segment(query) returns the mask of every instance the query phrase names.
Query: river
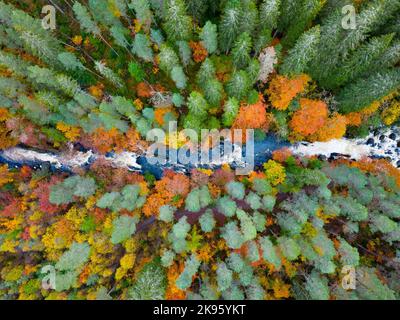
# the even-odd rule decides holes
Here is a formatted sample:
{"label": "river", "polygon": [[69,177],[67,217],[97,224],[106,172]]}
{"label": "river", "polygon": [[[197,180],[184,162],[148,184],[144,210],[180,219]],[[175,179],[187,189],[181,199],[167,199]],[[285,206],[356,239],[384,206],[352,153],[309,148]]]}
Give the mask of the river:
{"label": "river", "polygon": [[[20,146],[0,151],[0,163],[6,163],[12,167],[19,167],[23,165],[27,165],[35,169],[48,165],[52,170],[63,171],[72,171],[78,167],[89,167],[95,160],[100,159],[110,162],[111,166],[126,168],[132,171],[141,172],[149,172],[160,178],[164,169],[171,169],[177,172],[187,173],[195,167],[216,168],[223,164],[230,164],[233,168],[244,166],[243,156],[245,149],[233,148],[231,153],[224,155],[222,151],[220,161],[203,166],[199,165],[170,164],[160,165],[150,164],[145,154],[138,154],[130,152],[112,153],[105,155],[99,155],[90,150],[77,150],[71,143],[68,151],[58,153],[35,150]],[[295,155],[306,156],[318,155],[330,159],[342,157],[358,160],[364,157],[386,158],[396,167],[400,167],[400,128],[394,126],[389,128],[384,128],[371,132],[366,138],[358,139],[350,139],[344,138],[327,142],[318,142],[314,143],[302,142],[293,144],[280,140],[272,134],[267,136],[264,140],[255,142],[254,148],[255,160],[255,167],[259,166],[271,157],[273,151],[287,146]]]}

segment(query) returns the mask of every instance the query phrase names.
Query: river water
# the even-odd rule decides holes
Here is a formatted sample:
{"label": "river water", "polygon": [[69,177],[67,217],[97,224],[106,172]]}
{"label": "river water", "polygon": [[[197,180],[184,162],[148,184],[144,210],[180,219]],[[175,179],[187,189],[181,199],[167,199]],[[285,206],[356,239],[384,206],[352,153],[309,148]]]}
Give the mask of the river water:
{"label": "river water", "polygon": [[[216,168],[223,164],[228,164],[235,168],[245,166],[244,158],[245,150],[235,146],[229,154],[223,154],[222,147],[220,160],[209,165],[165,164],[150,164],[145,154],[138,154],[130,152],[112,153],[105,155],[99,155],[90,150],[78,151],[71,143],[69,151],[57,153],[34,150],[23,147],[17,147],[0,151],[0,163],[6,163],[13,167],[18,167],[22,165],[27,165],[36,169],[48,165],[52,170],[69,171],[79,167],[88,167],[99,158],[109,162],[112,166],[126,168],[130,170],[143,173],[148,172],[154,174],[157,178],[161,177],[163,170],[168,168],[178,172],[186,173],[195,167]],[[269,135],[262,141],[255,142],[254,149],[256,167],[261,165],[271,157],[273,151],[286,147],[290,148],[295,155],[309,156],[316,155],[330,159],[342,157],[358,160],[364,157],[387,158],[396,167],[400,167],[400,130],[398,127],[384,128],[370,133],[365,139],[348,139],[344,138],[327,142],[318,142],[314,143],[300,142],[292,145],[288,142],[279,140],[275,135]]]}

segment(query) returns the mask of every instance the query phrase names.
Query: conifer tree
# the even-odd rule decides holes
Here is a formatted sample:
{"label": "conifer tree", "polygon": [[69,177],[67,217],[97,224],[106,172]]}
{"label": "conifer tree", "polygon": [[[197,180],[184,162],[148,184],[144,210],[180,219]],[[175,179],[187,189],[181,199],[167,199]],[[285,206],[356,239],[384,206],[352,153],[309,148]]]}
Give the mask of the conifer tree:
{"label": "conifer tree", "polygon": [[137,33],[133,42],[132,47],[132,52],[140,58],[148,62],[154,61],[153,60],[153,52],[151,47],[151,43],[147,36],[141,33]]}
{"label": "conifer tree", "polygon": [[292,20],[287,28],[285,37],[282,40],[282,44],[286,47],[292,47],[293,45],[300,36],[310,25],[312,21],[317,15],[322,8],[326,0],[305,0],[301,1],[298,1],[291,15],[294,15]]}
{"label": "conifer tree", "polygon": [[347,113],[359,111],[367,107],[375,101],[379,100],[390,94],[400,86],[400,70],[392,69],[384,70],[367,78],[363,78],[355,82],[348,85],[341,90],[337,96],[337,100],[339,104],[340,109],[343,113]]}
{"label": "conifer tree", "polygon": [[133,9],[136,13],[136,17],[148,32],[153,19],[153,15],[151,10],[150,5],[148,0],[131,0],[129,4],[129,8]]}
{"label": "conifer tree", "polygon": [[243,99],[248,93],[252,84],[250,78],[248,74],[245,70],[242,70],[234,72],[226,87],[227,93],[232,97],[236,97],[239,101]]}
{"label": "conifer tree", "polygon": [[100,61],[96,61],[95,63],[95,67],[98,72],[107,79],[107,80],[118,88],[122,88],[123,86],[123,82],[121,78],[117,75],[114,72],[114,71],[107,67],[104,63]]}
{"label": "conifer tree", "polygon": [[164,26],[169,38],[171,41],[184,40],[189,40],[191,36],[192,32],[192,21],[191,17],[186,14],[185,4],[184,0],[166,0],[165,4],[166,8],[166,13]]}
{"label": "conifer tree", "polygon": [[262,27],[271,31],[277,28],[278,24],[278,20],[280,15],[280,12],[281,0],[263,0],[260,6],[260,23]]}
{"label": "conifer tree", "polygon": [[353,52],[349,58],[341,65],[337,68],[328,83],[329,87],[335,88],[352,81],[363,74],[368,71],[377,59],[386,51],[390,44],[393,38],[394,34],[383,35],[385,36],[376,37],[372,38],[369,42],[361,46]]}
{"label": "conifer tree", "polygon": [[100,28],[98,26],[93,20],[88,9],[77,1],[76,1],[73,6],[73,10],[75,14],[76,17],[80,23],[81,26],[84,31],[91,34],[95,36],[100,36],[101,34]]}
{"label": "conifer tree", "polygon": [[239,0],[227,0],[223,9],[222,15],[219,26],[219,46],[223,52],[228,52],[231,48],[236,39],[240,32],[241,28],[241,4]]}
{"label": "conifer tree", "polygon": [[248,64],[250,60],[250,53],[252,46],[252,41],[250,35],[244,31],[237,39],[232,50],[232,55],[233,61],[235,66],[240,69],[245,68]]}
{"label": "conifer tree", "polygon": [[188,99],[188,104],[189,112],[193,115],[201,117],[199,118],[205,118],[203,117],[207,115],[207,111],[209,108],[208,104],[207,102],[201,93],[194,91],[190,94],[190,95]]}
{"label": "conifer tree", "polygon": [[300,37],[293,48],[289,50],[288,54],[285,58],[280,68],[281,73],[290,76],[294,75],[298,75],[306,71],[309,63],[317,54],[317,50],[320,39],[320,26],[316,26],[304,33]]}
{"label": "conifer tree", "polygon": [[218,39],[217,26],[208,20],[205,25],[203,27],[200,33],[200,38],[204,47],[205,47],[207,51],[210,55],[214,53],[217,50],[218,46]]}

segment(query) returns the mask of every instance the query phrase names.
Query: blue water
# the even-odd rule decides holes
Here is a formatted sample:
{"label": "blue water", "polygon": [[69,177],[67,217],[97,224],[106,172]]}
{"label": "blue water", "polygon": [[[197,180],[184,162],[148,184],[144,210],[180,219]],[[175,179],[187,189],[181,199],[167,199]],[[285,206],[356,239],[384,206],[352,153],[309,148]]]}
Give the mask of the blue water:
{"label": "blue water", "polygon": [[[153,174],[157,179],[161,178],[164,170],[168,168],[177,172],[188,173],[195,167],[207,168],[211,168],[215,169],[219,167],[215,165],[199,165],[195,166],[191,165],[175,164],[156,165],[150,164],[147,157],[138,155],[137,162],[141,167],[140,171],[134,168],[130,170],[142,172],[143,174],[147,172]],[[279,140],[276,136],[271,134],[261,141],[256,141],[254,145],[255,163],[255,167],[260,166],[271,157],[273,151],[285,147],[290,146],[290,142]],[[3,151],[0,151],[0,163],[5,163],[9,165],[9,167],[18,168],[24,165],[27,165],[36,170],[45,168],[50,171],[55,172],[59,171],[71,173],[73,168],[63,165],[57,167],[53,164],[46,162],[12,159],[6,158]],[[91,157],[87,163],[82,164],[82,167],[88,169],[94,161],[94,157]],[[86,152],[88,151],[77,145],[75,149],[81,152]],[[234,162],[230,164],[233,169],[237,168],[237,164]],[[247,148],[244,146],[242,151],[243,159]],[[112,153],[105,155],[111,159],[115,155]],[[54,151],[47,154],[55,155]],[[46,154],[42,150],[41,153]],[[20,146],[26,149],[26,147]]]}

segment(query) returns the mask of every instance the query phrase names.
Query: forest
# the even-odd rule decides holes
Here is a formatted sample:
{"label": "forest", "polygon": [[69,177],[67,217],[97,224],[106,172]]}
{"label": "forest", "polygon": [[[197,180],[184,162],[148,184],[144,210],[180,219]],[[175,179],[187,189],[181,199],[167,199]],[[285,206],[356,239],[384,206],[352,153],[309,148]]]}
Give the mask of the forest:
{"label": "forest", "polygon": [[[325,142],[337,139],[361,139],[382,128],[398,127],[400,122],[400,2],[396,0],[78,0],[53,1],[35,0],[0,0],[0,152],[18,147],[45,152],[65,152],[72,149],[91,150],[97,154],[145,153],[150,144],[146,137],[153,128],[167,130],[171,122],[177,122],[179,130],[191,129],[198,133],[203,129],[253,129],[256,142],[271,136],[288,143]],[[298,156],[286,147],[277,150],[247,175],[237,175],[231,166],[223,164],[217,168],[195,167],[184,173],[165,168],[160,177],[149,170],[141,173],[115,166],[99,157],[86,167],[63,170],[47,165],[19,164],[0,160],[0,300],[281,300],[400,300],[400,170],[384,158],[365,157],[356,160],[345,157]],[[166,136],[164,143],[178,148],[186,144],[187,138]]]}

